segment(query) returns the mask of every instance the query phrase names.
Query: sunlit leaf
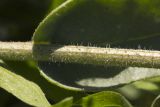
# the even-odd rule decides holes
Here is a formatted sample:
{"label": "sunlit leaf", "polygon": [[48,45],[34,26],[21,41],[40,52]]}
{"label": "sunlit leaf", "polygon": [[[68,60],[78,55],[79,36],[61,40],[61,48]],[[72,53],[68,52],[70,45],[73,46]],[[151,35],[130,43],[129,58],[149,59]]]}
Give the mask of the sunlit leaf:
{"label": "sunlit leaf", "polygon": [[13,73],[10,71],[6,69],[1,66],[0,67],[0,87],[12,94],[21,100],[30,105],[36,106],[39,107],[48,107],[50,105],[46,98],[45,98],[44,94],[40,88],[34,83],[25,79],[22,77]]}

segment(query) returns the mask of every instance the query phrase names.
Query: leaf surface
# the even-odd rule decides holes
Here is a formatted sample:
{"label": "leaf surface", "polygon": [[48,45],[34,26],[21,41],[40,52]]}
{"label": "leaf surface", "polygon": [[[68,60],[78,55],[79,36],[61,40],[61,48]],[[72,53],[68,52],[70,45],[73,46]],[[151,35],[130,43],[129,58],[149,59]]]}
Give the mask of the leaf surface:
{"label": "leaf surface", "polygon": [[68,98],[53,106],[51,107],[132,107],[132,106],[123,96],[118,93],[109,91],[103,91],[105,92],[101,92],[97,93],[84,97],[83,98],[79,100],[74,102],[73,99],[74,98]]}
{"label": "leaf surface", "polygon": [[[159,6],[158,8],[159,1],[155,1],[147,0],[149,1],[129,0],[92,0],[67,0],[51,12],[40,24],[34,33],[33,38],[34,43],[33,52],[35,57],[38,56],[37,48],[36,44],[47,44],[70,45],[75,44],[88,46],[92,45],[103,47],[107,44],[112,44],[124,43],[127,47],[126,41],[142,40],[148,38],[155,37],[159,37],[160,21],[157,19],[160,19],[159,10],[160,12]],[[120,86],[126,84],[139,80],[159,76],[159,70],[154,69],[140,68],[130,68],[98,66],[94,66],[85,64],[84,65],[80,64],[68,63],[43,62],[37,61],[40,70],[43,76],[52,83],[56,85],[65,89],[76,90],[95,91],[116,86]]]}
{"label": "leaf surface", "polygon": [[0,67],[0,87],[7,91],[21,100],[26,103],[33,106],[40,107],[48,107],[50,105],[46,98],[45,97],[44,93],[42,91],[39,86],[32,82],[27,80],[20,76],[15,74],[12,72],[6,69],[1,66]]}
{"label": "leaf surface", "polygon": [[81,103],[82,107],[132,107],[132,105],[122,96],[118,93],[109,91],[103,91],[105,92],[100,92],[86,97],[82,98],[83,99],[78,102]]}
{"label": "leaf surface", "polygon": [[74,98],[71,97],[67,98],[58,103],[54,105],[51,106],[53,107],[72,107],[73,105],[73,99]]}

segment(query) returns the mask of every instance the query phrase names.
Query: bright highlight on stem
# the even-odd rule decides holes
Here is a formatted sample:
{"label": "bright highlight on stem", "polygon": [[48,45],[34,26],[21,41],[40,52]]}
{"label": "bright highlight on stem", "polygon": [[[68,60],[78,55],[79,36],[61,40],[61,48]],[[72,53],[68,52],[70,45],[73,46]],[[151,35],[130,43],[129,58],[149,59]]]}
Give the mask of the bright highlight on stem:
{"label": "bright highlight on stem", "polygon": [[34,46],[32,42],[0,42],[0,59],[5,60],[21,60],[19,61],[28,60],[48,61],[57,62],[72,63],[87,64],[91,64],[99,66],[99,65],[104,66],[115,66],[126,67],[130,66],[135,67],[143,67],[156,68],[160,68],[160,51],[141,50],[125,49],[105,48],[94,47],[82,46],[65,46],[49,45],[39,44],[35,45]]}

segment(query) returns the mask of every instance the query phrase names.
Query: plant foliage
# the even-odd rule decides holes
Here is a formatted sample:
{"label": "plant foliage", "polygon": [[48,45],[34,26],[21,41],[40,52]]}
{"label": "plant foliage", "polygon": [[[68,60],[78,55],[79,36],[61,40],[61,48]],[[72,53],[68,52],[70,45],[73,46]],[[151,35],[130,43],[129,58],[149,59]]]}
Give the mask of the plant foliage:
{"label": "plant foliage", "polygon": [[[78,45],[104,47],[137,48],[153,49],[160,50],[159,40],[160,41],[160,0],[40,0],[41,2],[34,0],[33,1],[27,0],[23,3],[18,0],[14,1],[2,0],[0,6],[0,24],[0,40],[29,40],[33,34],[32,40],[34,44],[33,51],[35,57],[40,53],[36,50],[38,44],[73,45]],[[126,67],[102,66],[84,65],[72,63],[65,63],[46,61],[47,62],[37,61],[36,62],[30,61],[0,61],[0,88],[2,88],[0,98],[1,101],[0,106],[7,106],[14,96],[29,106],[46,107],[123,107],[159,107],[160,105],[159,101],[160,83],[160,69],[152,68]],[[15,104],[10,106],[17,106],[18,104],[15,100]],[[4,93],[6,90],[9,94]],[[21,103],[20,107],[24,105]],[[13,95],[11,98],[10,94]]]}

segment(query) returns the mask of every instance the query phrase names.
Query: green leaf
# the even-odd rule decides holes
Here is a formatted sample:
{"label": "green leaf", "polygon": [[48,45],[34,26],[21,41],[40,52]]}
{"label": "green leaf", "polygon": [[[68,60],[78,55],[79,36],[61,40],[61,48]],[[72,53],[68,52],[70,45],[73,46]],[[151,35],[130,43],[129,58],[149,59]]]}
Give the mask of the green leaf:
{"label": "green leaf", "polygon": [[90,95],[81,99],[81,100],[76,103],[77,104],[81,105],[83,107],[132,107],[130,103],[122,96],[118,93],[109,91],[103,91],[105,92],[101,92],[91,95]]}
{"label": "green leaf", "polygon": [[142,81],[138,81],[133,84],[136,88],[145,90],[153,92],[159,92],[160,88],[156,83],[149,81],[146,80]]}
{"label": "green leaf", "polygon": [[[5,61],[5,62],[16,74],[20,75],[29,80],[34,82],[35,83],[39,85],[45,94],[47,98],[52,99],[56,102],[58,102],[64,99],[65,98],[72,96],[77,99],[81,98],[82,96],[86,96],[87,93],[82,92],[78,91],[74,91],[67,88],[68,89],[60,87],[56,84],[53,84],[45,79],[40,73],[40,72],[37,67],[37,66],[34,62],[30,61],[26,62],[22,61]],[[23,73],[22,71],[23,69]]]}
{"label": "green leaf", "polygon": [[52,9],[55,9],[56,8],[60,5],[66,1],[68,0],[53,0],[52,3]]}
{"label": "green leaf", "polygon": [[40,88],[39,86],[32,82],[27,80],[20,76],[15,74],[10,71],[6,69],[1,66],[0,67],[0,87],[12,94],[24,102],[30,105],[38,107],[48,107],[50,105],[46,98],[45,98],[44,94]]}
{"label": "green leaf", "polygon": [[[33,52],[35,57],[40,53],[36,51],[38,47],[37,48],[36,44],[53,44],[68,45],[72,44],[85,45],[91,45],[99,46],[103,47],[110,43],[113,44],[124,42],[131,40],[143,39],[155,36],[159,36],[159,29],[160,27],[159,22],[160,16],[158,11],[160,11],[159,6],[158,8],[159,1],[154,1],[148,0],[147,2],[143,1],[141,2],[137,0],[81,0],[67,0],[61,5],[60,5],[49,14],[40,24],[34,33],[33,39],[34,43]],[[112,87],[127,84],[142,79],[154,77],[158,74],[159,76],[159,70],[154,69],[136,68],[109,67],[101,66],[85,65],[69,63],[69,64],[64,63],[44,62],[37,62],[42,75],[53,84],[65,89],[83,91],[94,91],[101,90]],[[144,74],[139,75],[140,71]],[[146,7],[144,9],[140,7]]]}
{"label": "green leaf", "polygon": [[70,97],[68,98],[67,98],[56,104],[50,107],[72,107],[73,103],[73,99],[74,98]]}
{"label": "green leaf", "polygon": [[[0,107],[4,107],[5,105],[6,103],[7,105],[8,100],[9,102],[10,94],[1,89],[0,90],[0,98],[1,104],[0,102]],[[1,59],[0,61],[0,66],[5,67],[6,67],[6,65]]]}
{"label": "green leaf", "polygon": [[[159,13],[160,9],[159,8],[160,1],[154,0],[156,1],[149,0],[145,1],[133,0],[130,1],[126,0],[106,0],[68,0],[54,10],[44,19],[35,32],[33,38],[35,43],[44,43],[67,44],[79,44],[88,45],[89,42],[93,45],[104,46],[109,43],[121,42],[122,41],[132,40],[146,38],[154,36],[159,36],[160,32],[159,31],[160,26],[159,23],[160,14]],[[152,24],[152,28],[150,27]]]}
{"label": "green leaf", "polygon": [[95,94],[89,95],[77,101],[73,101],[73,98],[72,97],[68,98],[67,98],[64,100],[55,105],[51,106],[54,107],[132,107],[132,106],[123,96],[118,93],[109,91],[103,91],[105,92],[100,92]]}

